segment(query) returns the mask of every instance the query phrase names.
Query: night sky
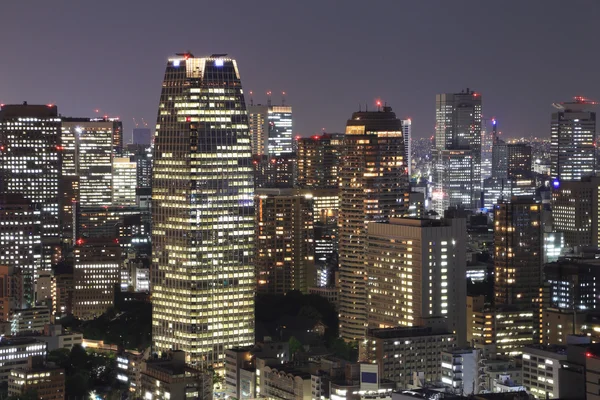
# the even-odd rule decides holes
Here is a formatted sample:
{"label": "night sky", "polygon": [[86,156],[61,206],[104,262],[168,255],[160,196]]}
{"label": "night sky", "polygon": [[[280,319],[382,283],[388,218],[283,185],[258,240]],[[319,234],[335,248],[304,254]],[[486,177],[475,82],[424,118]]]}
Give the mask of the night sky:
{"label": "night sky", "polygon": [[238,60],[245,92],[253,91],[255,103],[266,101],[265,91],[272,90],[274,102],[279,102],[281,91],[287,91],[287,103],[294,107],[294,132],[307,136],[324,128],[330,132],[343,131],[345,122],[361,103],[373,108],[377,98],[390,104],[399,117],[412,117],[414,135],[425,138],[434,132],[435,93],[456,92],[468,87],[482,93],[484,116],[498,118],[502,132],[509,137],[548,136],[552,102],[568,101],[574,94],[600,100],[600,0],[463,1],[459,0],[317,1],[121,0],[33,1],[2,2],[0,82],[0,103],[55,103],[64,116],[91,116],[102,114],[122,117],[128,141],[134,117],[154,125],[166,59],[175,53],[190,50],[197,56],[225,52]]}

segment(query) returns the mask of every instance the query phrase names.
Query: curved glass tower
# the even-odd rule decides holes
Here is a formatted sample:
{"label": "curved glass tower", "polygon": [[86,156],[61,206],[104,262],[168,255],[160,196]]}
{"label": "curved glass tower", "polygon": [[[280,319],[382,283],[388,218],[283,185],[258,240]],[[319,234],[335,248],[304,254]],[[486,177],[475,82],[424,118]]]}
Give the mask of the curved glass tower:
{"label": "curved glass tower", "polygon": [[153,350],[161,354],[172,349],[186,351],[187,361],[203,366],[222,367],[225,360],[225,349],[254,344],[254,300],[255,282],[253,262],[254,248],[253,240],[254,230],[253,176],[247,111],[236,61],[222,54],[199,58],[187,53],[168,60],[164,78],[158,113],[153,155],[154,161],[152,198],[153,204],[153,260],[152,264]]}

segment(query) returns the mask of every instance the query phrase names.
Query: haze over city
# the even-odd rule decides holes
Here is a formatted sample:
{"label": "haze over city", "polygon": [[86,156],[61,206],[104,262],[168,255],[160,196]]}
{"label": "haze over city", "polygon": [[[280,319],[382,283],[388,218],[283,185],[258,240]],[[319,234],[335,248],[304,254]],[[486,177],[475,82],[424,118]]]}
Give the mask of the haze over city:
{"label": "haze over city", "polygon": [[346,121],[361,104],[374,108],[376,98],[388,103],[401,118],[412,118],[414,137],[430,137],[434,131],[435,93],[454,92],[467,87],[484,94],[484,117],[499,119],[503,133],[509,137],[534,136],[548,137],[550,104],[581,96],[600,99],[600,82],[596,78],[600,55],[597,48],[597,22],[600,17],[600,2],[593,0],[569,2],[556,0],[484,2],[472,0],[440,1],[315,1],[293,2],[269,1],[252,2],[156,1],[110,1],[8,2],[2,5],[3,22],[0,27],[5,61],[0,66],[0,103],[55,103],[63,115],[118,115],[124,123],[125,141],[129,141],[134,118],[154,125],[164,62],[176,52],[190,51],[199,56],[225,52],[239,61],[246,94],[253,90],[255,103],[266,102],[266,91],[273,91],[273,102],[280,102],[282,90],[287,93],[287,103],[294,106],[294,132],[305,137],[325,129],[330,132],[342,132]]}

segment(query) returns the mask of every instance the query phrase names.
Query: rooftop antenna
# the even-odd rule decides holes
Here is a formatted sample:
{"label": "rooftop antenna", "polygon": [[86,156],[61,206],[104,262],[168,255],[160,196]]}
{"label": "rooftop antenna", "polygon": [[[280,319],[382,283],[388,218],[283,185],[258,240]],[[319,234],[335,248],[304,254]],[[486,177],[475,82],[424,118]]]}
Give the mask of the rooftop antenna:
{"label": "rooftop antenna", "polygon": [[147,127],[148,127],[147,121],[146,123],[145,121],[142,117],[142,122],[146,128]]}
{"label": "rooftop antenna", "polygon": [[362,106],[359,102],[359,112],[363,111],[361,110]]}
{"label": "rooftop antenna", "polygon": [[282,106],[285,106],[286,97],[284,96],[286,96],[286,92],[284,91],[282,91]]}
{"label": "rooftop antenna", "polygon": [[368,103],[366,103],[365,106],[365,112],[368,112]]}
{"label": "rooftop antenna", "polygon": [[136,128],[138,127],[138,123],[136,121],[134,116],[133,118],[133,122]]}
{"label": "rooftop antenna", "polygon": [[270,106],[272,105],[271,96],[272,92],[270,91],[268,91],[267,94],[267,105]]}
{"label": "rooftop antenna", "polygon": [[493,142],[495,145],[498,141],[497,126],[497,120],[494,118],[492,118],[493,134]]}
{"label": "rooftop antenna", "polygon": [[251,91],[249,92],[250,96],[250,105],[253,106],[254,106],[253,97],[253,91]]}

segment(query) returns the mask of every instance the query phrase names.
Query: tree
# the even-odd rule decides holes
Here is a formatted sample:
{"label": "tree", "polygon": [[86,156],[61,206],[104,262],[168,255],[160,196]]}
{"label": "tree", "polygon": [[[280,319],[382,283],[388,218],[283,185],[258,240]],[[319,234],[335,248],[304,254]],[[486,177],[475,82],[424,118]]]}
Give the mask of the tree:
{"label": "tree", "polygon": [[296,353],[302,349],[302,344],[298,339],[293,336],[288,340],[290,356],[291,355],[292,356]]}

